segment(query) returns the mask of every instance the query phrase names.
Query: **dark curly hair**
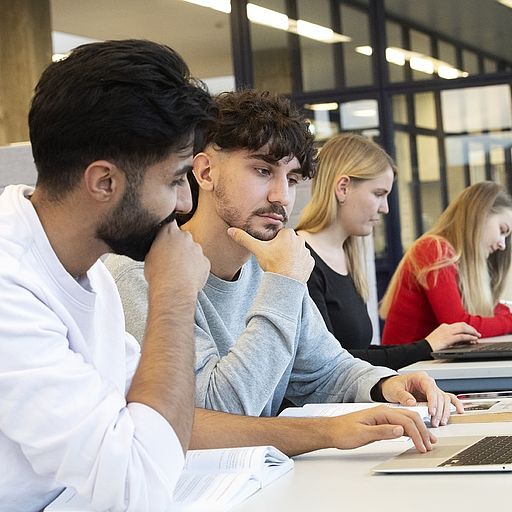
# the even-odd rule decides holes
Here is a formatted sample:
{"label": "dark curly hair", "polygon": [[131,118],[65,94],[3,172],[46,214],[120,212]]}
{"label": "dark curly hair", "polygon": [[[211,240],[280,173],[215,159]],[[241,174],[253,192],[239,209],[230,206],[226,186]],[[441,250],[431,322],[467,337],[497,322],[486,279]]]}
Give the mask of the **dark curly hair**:
{"label": "dark curly hair", "polygon": [[309,129],[309,122],[286,97],[266,91],[260,91],[252,89],[246,89],[235,92],[226,92],[219,95],[214,99],[218,110],[217,118],[209,124],[205,134],[204,145],[214,144],[224,150],[245,149],[256,151],[268,144],[269,148],[269,157],[276,162],[285,157],[291,155],[295,156],[300,164],[303,178],[308,179],[314,176],[316,165],[316,150],[314,146],[314,138]]}

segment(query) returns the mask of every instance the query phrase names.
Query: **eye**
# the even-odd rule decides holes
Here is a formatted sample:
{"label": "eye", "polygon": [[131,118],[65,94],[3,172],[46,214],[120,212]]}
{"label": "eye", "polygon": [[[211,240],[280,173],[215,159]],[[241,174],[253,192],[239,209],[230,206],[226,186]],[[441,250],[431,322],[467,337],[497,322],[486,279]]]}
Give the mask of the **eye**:
{"label": "eye", "polygon": [[265,168],[256,167],[255,169],[260,175],[265,176],[265,177],[270,176],[271,173],[269,169]]}
{"label": "eye", "polygon": [[183,175],[183,176],[176,180],[171,183],[170,186],[172,188],[185,185],[187,181],[187,179],[186,175]]}
{"label": "eye", "polygon": [[294,186],[298,184],[300,180],[299,177],[299,176],[292,174],[294,175],[288,175],[288,181],[289,185]]}

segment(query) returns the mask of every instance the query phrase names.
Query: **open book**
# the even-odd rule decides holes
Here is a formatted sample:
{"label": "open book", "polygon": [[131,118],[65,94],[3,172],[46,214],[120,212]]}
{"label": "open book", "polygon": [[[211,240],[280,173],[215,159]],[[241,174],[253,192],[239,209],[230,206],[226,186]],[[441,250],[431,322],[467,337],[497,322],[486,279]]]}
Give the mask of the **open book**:
{"label": "open book", "polygon": [[[188,450],[184,468],[175,490],[172,511],[206,511],[210,512],[225,511],[238,504],[285,473],[293,468],[293,460],[272,446],[258,446],[254,447],[196,450]],[[69,487],[55,500],[45,508],[45,512],[92,512],[92,508]]]}
{"label": "open book", "polygon": [[385,405],[402,409],[413,411],[418,413],[426,424],[430,424],[430,417],[427,404],[421,403],[415,406],[402,406],[398,404],[384,403],[329,403],[315,404],[307,404],[301,407],[290,407],[283,410],[279,416],[313,417],[314,416],[337,416],[367,409],[381,405]]}
{"label": "open book", "polygon": [[493,422],[512,421],[512,398],[490,399],[485,398],[481,399],[476,398],[461,399],[465,412],[464,414],[452,414],[450,418],[450,423],[484,423]]}
{"label": "open book", "polygon": [[293,466],[293,461],[277,449],[271,446],[258,446],[254,447],[198,450],[190,450],[187,454],[185,466],[174,493],[176,505],[176,510],[197,511],[224,511],[241,502],[259,490],[289,471]]}

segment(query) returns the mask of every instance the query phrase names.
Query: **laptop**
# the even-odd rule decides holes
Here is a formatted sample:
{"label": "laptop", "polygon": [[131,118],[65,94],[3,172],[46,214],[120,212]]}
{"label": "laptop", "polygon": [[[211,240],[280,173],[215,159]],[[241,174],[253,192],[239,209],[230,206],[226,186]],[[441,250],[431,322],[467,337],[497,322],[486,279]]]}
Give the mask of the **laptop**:
{"label": "laptop", "polygon": [[436,359],[450,359],[467,360],[490,359],[512,359],[512,341],[507,342],[487,342],[483,343],[459,345],[432,352],[432,357]]}
{"label": "laptop", "polygon": [[497,472],[512,471],[512,436],[475,436],[445,437],[439,438],[432,451],[425,453],[419,453],[414,447],[372,468],[374,473],[416,473]]}

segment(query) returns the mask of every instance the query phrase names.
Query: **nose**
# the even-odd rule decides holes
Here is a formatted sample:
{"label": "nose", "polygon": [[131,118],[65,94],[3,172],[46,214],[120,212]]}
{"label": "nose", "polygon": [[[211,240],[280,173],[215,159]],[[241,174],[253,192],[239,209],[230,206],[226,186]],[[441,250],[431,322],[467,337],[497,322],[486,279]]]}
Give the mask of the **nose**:
{"label": "nose", "polygon": [[184,214],[190,212],[192,208],[193,204],[191,191],[190,186],[187,179],[187,183],[185,185],[178,187],[177,191],[176,206],[176,212]]}
{"label": "nose", "polygon": [[506,246],[506,239],[505,235],[501,235],[499,240],[497,243],[496,250],[500,250],[501,251],[505,250]]}
{"label": "nose", "polygon": [[388,214],[389,212],[389,207],[387,197],[384,197],[379,208],[378,212],[382,214]]}
{"label": "nose", "polygon": [[280,204],[284,206],[288,206],[290,202],[290,187],[287,176],[281,177],[275,176],[272,180],[269,192],[268,193],[268,201],[271,203],[276,203]]}

